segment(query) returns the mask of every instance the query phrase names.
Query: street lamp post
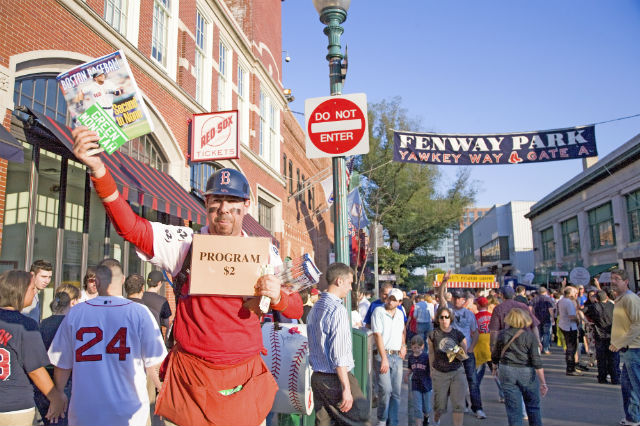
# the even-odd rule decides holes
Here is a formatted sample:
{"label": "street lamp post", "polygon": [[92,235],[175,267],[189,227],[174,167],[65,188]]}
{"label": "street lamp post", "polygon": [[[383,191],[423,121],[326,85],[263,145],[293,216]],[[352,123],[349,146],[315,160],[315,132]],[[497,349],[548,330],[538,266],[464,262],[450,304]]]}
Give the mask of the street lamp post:
{"label": "street lamp post", "polygon": [[[341,25],[346,19],[351,0],[313,0],[314,5],[320,16],[320,21],[326,25],[324,32],[329,39],[327,59],[329,63],[330,89],[332,96],[342,94],[342,62],[343,56],[341,51],[340,38],[344,30]],[[346,171],[346,163],[344,155],[339,157],[333,157],[333,184],[335,221],[334,226],[335,254],[336,261],[349,265],[348,238],[347,232]],[[351,312],[351,297],[349,293],[345,302],[349,317]]]}

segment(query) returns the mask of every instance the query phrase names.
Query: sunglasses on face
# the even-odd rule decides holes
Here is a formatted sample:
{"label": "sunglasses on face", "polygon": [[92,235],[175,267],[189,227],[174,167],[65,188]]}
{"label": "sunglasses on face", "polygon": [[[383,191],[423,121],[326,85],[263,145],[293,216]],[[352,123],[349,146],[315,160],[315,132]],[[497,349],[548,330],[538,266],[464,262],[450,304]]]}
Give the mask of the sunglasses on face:
{"label": "sunglasses on face", "polygon": [[450,319],[450,316],[439,316],[439,319]]}

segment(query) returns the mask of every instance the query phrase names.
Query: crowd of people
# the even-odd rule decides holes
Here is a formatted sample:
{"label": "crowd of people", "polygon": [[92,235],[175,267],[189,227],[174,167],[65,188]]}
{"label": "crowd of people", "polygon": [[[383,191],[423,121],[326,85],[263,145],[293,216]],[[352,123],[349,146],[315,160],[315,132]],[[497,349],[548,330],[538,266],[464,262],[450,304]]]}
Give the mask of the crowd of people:
{"label": "crowd of people", "polygon": [[[612,273],[611,286],[604,290],[596,278],[587,287],[568,285],[565,279],[553,291],[544,286],[531,290],[521,286],[479,290],[446,289],[446,277],[442,286],[426,294],[404,293],[387,282],[381,286],[378,300],[370,301],[370,295],[365,292],[359,294],[352,313],[364,318],[362,326],[370,328],[374,334],[374,368],[376,388],[377,410],[376,424],[398,425],[399,384],[393,367],[405,360],[415,380],[406,375],[404,381],[409,384],[413,411],[409,415],[419,424],[439,424],[440,418],[449,406],[453,412],[453,425],[463,425],[464,413],[469,412],[481,420],[487,417],[483,410],[480,386],[487,370],[493,374],[510,425],[521,425],[526,418],[530,425],[542,425],[541,400],[548,392],[543,366],[544,355],[550,355],[552,344],[564,349],[567,376],[579,376],[597,365],[597,380],[599,384],[622,385],[623,405],[626,417],[619,422],[623,425],[639,425],[636,398],[638,388],[634,369],[636,339],[640,339],[640,319],[637,315],[636,295],[628,289],[628,276],[624,270],[618,269]],[[627,357],[628,363],[620,367],[620,356]],[[392,325],[405,320],[405,329]],[[616,330],[622,336],[615,340]]]}
{"label": "crowd of people", "polygon": [[[628,276],[624,270],[613,270],[609,295],[595,280],[593,289],[566,285],[551,292],[544,287],[528,292],[507,286],[496,290],[473,292],[446,288],[446,277],[435,295],[408,294],[388,284],[381,285],[380,298],[369,303],[364,292],[355,298],[353,314],[363,309],[363,326],[373,330],[375,386],[378,401],[375,419],[369,418],[369,404],[350,370],[354,367],[347,313],[341,299],[352,290],[353,270],[347,265],[335,263],[325,273],[329,289],[320,293],[314,289],[315,303],[305,301],[311,366],[317,424],[398,425],[402,382],[409,384],[415,425],[440,424],[440,417],[451,407],[454,426],[462,425],[467,411],[484,420],[480,385],[487,369],[493,374],[509,425],[520,425],[526,417],[530,425],[542,425],[541,399],[548,391],[542,363],[552,344],[564,347],[567,376],[575,376],[597,364],[598,383],[621,384],[625,416],[621,425],[637,425],[639,412],[637,372],[640,348],[640,298],[628,289]],[[50,305],[52,315],[39,322],[29,317],[41,275],[51,277],[52,265],[45,261],[35,261],[30,272],[10,271],[0,275],[0,360],[2,379],[0,386],[0,424],[31,424],[38,410],[44,424],[147,424],[150,406],[161,387],[160,366],[167,357],[166,339],[172,313],[167,301],[157,293],[165,278],[155,270],[145,279],[137,273],[124,277],[120,263],[108,258],[95,268],[89,268],[83,282],[83,291],[69,284],[57,287]],[[97,423],[95,410],[88,408],[96,397],[109,401],[117,394],[118,410],[102,410]],[[218,419],[210,424],[225,424]],[[620,369],[621,355],[625,365]]]}
{"label": "crowd of people", "polygon": [[[480,383],[488,368],[495,377],[510,425],[521,425],[526,414],[530,425],[542,425],[541,400],[548,391],[542,364],[553,340],[565,348],[566,374],[573,377],[597,361],[599,383],[621,384],[624,413],[623,426],[640,425],[640,298],[629,290],[629,277],[623,269],[612,271],[610,296],[594,281],[594,290],[565,285],[551,295],[545,287],[533,292],[507,286],[481,294],[447,288],[448,273],[435,293],[408,297],[400,289],[383,284],[378,299],[370,302],[361,294],[352,305],[355,319],[371,330],[374,343],[373,366],[377,403],[375,418],[370,419],[369,404],[350,370],[354,367],[349,316],[341,300],[352,290],[354,272],[348,265],[333,263],[325,272],[327,291],[301,295],[282,291],[282,280],[271,273],[259,277],[254,286],[254,297],[224,297],[213,295],[189,295],[193,229],[150,222],[132,212],[100,158],[88,153],[97,147],[98,134],[80,126],[73,131],[75,157],[88,167],[94,188],[118,233],[136,247],[140,257],[171,276],[176,302],[174,313],[158,293],[164,274],[156,270],[145,279],[136,273],[126,277],[118,260],[106,259],[87,271],[82,290],[66,285],[57,287],[51,305],[52,316],[43,320],[39,292],[50,285],[53,272],[50,262],[35,261],[29,272],[13,270],[0,274],[0,425],[31,425],[38,410],[45,424],[100,425],[148,425],[150,404],[155,400],[155,412],[167,425],[265,425],[278,387],[263,358],[261,299],[266,298],[272,317],[298,319],[305,315],[317,424],[398,425],[402,382],[410,382],[415,424],[438,424],[451,404],[454,426],[463,425],[465,410],[485,420]],[[250,185],[243,174],[233,169],[221,169],[209,178],[205,193],[208,224],[200,232],[208,235],[246,237],[241,224],[250,206]],[[271,246],[267,264],[275,268],[283,264],[276,247]],[[581,350],[588,356],[580,363]],[[404,374],[406,360],[410,374]]]}

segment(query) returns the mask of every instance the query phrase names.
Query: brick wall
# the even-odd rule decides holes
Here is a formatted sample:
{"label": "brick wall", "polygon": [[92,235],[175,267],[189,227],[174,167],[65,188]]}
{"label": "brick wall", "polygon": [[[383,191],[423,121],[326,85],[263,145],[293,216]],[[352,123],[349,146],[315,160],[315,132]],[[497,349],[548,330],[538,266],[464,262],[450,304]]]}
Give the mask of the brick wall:
{"label": "brick wall", "polygon": [[[325,195],[320,182],[321,177],[329,176],[331,172],[331,159],[307,159],[305,153],[305,136],[295,117],[289,112],[284,112],[282,116],[282,129],[285,142],[282,152],[293,164],[294,194],[297,189],[296,170],[300,168],[300,173],[310,180],[314,181],[311,187],[315,189],[315,207],[312,211],[308,198],[308,193],[306,189],[301,197],[291,197],[287,200],[289,195],[288,184],[290,177],[287,170],[287,182],[286,195],[283,202],[283,217],[285,226],[281,250],[282,256],[298,257],[302,252],[313,253],[321,271],[325,271],[329,261],[328,254],[334,239],[333,224],[329,210],[319,213],[326,209]],[[283,169],[283,157],[280,162]]]}
{"label": "brick wall", "polygon": [[[54,0],[32,0],[28,2],[3,1],[0,9],[3,17],[0,21],[0,32],[3,36],[0,45],[0,65],[9,68],[9,58],[20,53],[45,50],[76,52],[92,57],[99,57],[120,48],[118,40],[109,33],[98,34]],[[283,201],[284,232],[276,235],[283,250],[287,248],[293,255],[299,255],[301,251],[313,252],[326,261],[329,245],[333,238],[333,230],[328,211],[318,216],[309,211],[307,204],[296,200],[287,200],[288,191],[245,155],[238,162],[252,185],[252,193],[256,193],[258,183]],[[274,79],[280,79],[281,61],[281,5],[279,0],[225,0],[252,43],[252,49],[268,70],[270,66]],[[185,156],[188,151],[188,123],[194,111],[176,96],[174,87],[162,84],[130,61],[136,81],[170,128]],[[181,88],[195,98],[195,79],[191,73],[195,58],[196,0],[182,0],[179,6],[179,38],[177,80]],[[308,178],[330,164],[330,160],[312,161],[304,158],[304,133],[293,116],[287,112],[281,112],[281,134],[284,141],[280,148]],[[150,60],[153,20],[153,0],[141,0],[137,50]],[[259,151],[259,114],[252,110],[249,115],[249,128],[256,133],[250,137],[250,147],[254,153]],[[260,81],[255,74],[249,74],[248,99],[255,106],[259,106]],[[220,29],[214,24],[211,56],[216,64],[219,60]],[[217,110],[218,72],[213,69],[211,87],[212,110]],[[0,207],[4,201],[4,185],[6,181],[6,162],[0,161]],[[88,0],[86,4],[103,17],[104,0]],[[320,184],[315,184],[316,208],[322,207],[324,196]],[[237,50],[228,57],[233,64],[232,80],[237,85]],[[10,117],[10,111],[4,117],[3,125],[9,129]],[[263,43],[268,47],[260,51],[254,47]],[[3,222],[4,209],[0,208],[0,227]],[[234,93],[232,106],[237,107],[237,101]],[[187,62],[186,66],[180,66],[180,58]],[[277,80],[275,90],[281,90]]]}

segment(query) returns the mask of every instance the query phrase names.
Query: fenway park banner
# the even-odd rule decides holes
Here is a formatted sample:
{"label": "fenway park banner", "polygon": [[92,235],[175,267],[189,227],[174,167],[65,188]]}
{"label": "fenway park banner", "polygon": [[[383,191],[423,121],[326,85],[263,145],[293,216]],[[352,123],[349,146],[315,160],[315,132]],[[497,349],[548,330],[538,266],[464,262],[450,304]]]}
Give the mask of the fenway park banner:
{"label": "fenway park banner", "polygon": [[543,131],[501,134],[482,134],[474,135],[422,133],[394,131],[394,161],[400,162],[463,165],[508,164],[531,163],[591,157],[597,155],[594,126],[576,127]]}

